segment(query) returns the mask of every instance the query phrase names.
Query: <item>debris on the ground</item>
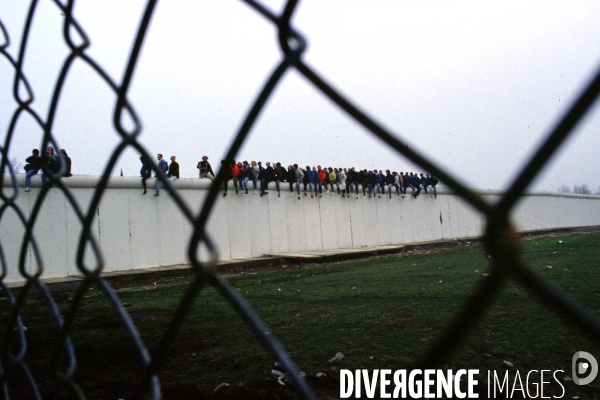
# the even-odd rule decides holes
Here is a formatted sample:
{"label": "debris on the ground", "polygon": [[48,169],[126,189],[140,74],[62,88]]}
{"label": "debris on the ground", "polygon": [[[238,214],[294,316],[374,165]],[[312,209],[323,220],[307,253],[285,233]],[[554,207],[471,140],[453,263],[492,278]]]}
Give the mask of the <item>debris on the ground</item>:
{"label": "debris on the ground", "polygon": [[278,378],[279,379],[283,378],[285,375],[286,374],[278,370],[271,370],[271,374]]}
{"label": "debris on the ground", "polygon": [[507,366],[512,368],[513,367],[513,363],[509,361],[503,360],[503,364]]}
{"label": "debris on the ground", "polygon": [[225,382],[224,382],[220,384],[213,390],[216,391],[225,386],[229,386],[229,384]]}
{"label": "debris on the ground", "polygon": [[279,384],[283,386],[285,386],[285,382],[282,381],[286,378],[286,374],[280,371],[276,370],[271,370],[271,374],[275,377],[276,377]]}
{"label": "debris on the ground", "polygon": [[318,372],[314,375],[318,378],[324,377],[327,376],[325,373],[321,372]]}
{"label": "debris on the ground", "polygon": [[328,361],[328,363],[338,362],[344,358],[344,354],[340,352],[337,352],[335,356]]}
{"label": "debris on the ground", "polygon": [[570,376],[566,375],[565,376],[563,379],[563,381],[567,382],[571,382],[572,380],[572,378]]}

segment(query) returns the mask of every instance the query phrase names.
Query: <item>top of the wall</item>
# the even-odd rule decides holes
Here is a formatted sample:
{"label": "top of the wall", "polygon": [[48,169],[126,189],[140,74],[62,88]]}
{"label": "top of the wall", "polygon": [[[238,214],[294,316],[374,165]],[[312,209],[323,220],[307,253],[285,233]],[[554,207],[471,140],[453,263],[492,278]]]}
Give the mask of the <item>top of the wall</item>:
{"label": "top of the wall", "polygon": [[[97,176],[79,175],[75,175],[67,178],[63,178],[63,184],[68,188],[96,188],[100,182],[101,177]],[[128,176],[110,176],[107,187],[119,189],[141,189],[141,178]],[[174,185],[176,189],[185,189],[208,190],[212,182],[208,179],[188,178],[176,179]],[[600,195],[590,195],[572,194],[543,191],[529,191],[524,194],[530,196],[562,197],[577,198],[588,198],[599,199]],[[480,189],[473,189],[474,193],[485,196],[502,196],[506,191],[488,189],[484,190]],[[13,185],[11,174],[3,174],[3,187],[9,187]],[[25,187],[25,174],[16,174],[16,182],[19,187]],[[41,187],[41,173],[32,177],[32,187]],[[448,188],[438,187],[438,194],[444,194],[453,193]],[[151,187],[155,178],[148,178],[147,184]],[[287,189],[286,185],[283,190]]]}

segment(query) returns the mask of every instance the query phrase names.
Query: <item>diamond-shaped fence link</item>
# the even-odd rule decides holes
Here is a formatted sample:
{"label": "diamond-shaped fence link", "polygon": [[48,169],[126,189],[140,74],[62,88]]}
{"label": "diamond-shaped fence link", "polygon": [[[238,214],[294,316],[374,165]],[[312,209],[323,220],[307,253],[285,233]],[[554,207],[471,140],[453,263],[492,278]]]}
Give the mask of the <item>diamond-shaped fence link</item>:
{"label": "diamond-shaped fence link", "polygon": [[[13,96],[17,106],[12,115],[2,147],[2,161],[0,179],[12,178],[11,187],[1,182],[0,222],[9,210],[17,216],[24,228],[25,233],[19,249],[8,249],[0,242],[0,261],[2,265],[0,285],[7,298],[10,310],[0,331],[0,389],[4,398],[18,398],[7,390],[11,379],[26,379],[35,398],[42,397],[34,374],[24,360],[29,348],[21,314],[28,297],[33,291],[40,292],[52,313],[61,340],[52,364],[59,379],[71,386],[78,398],[87,398],[73,377],[78,365],[71,337],[71,330],[86,292],[92,286],[100,288],[125,326],[141,362],[144,372],[132,397],[162,397],[158,372],[195,298],[207,283],[213,285],[235,308],[285,370],[303,397],[316,398],[293,361],[244,299],[216,271],[217,255],[215,245],[205,229],[226,174],[221,169],[198,212],[189,208],[171,185],[165,185],[180,211],[194,226],[188,249],[188,254],[195,277],[181,300],[154,353],[150,353],[119,297],[102,275],[104,256],[91,232],[95,211],[101,200],[117,161],[126,149],[133,149],[151,161],[150,155],[138,140],[141,133],[140,121],[127,96],[138,59],[157,1],[147,0],[121,83],[113,80],[105,70],[84,52],[90,43],[83,27],[79,25],[73,12],[74,0],[53,2],[65,14],[63,38],[69,50],[54,89],[47,117],[42,117],[30,107],[34,99],[34,91],[25,75],[23,66],[32,24],[38,1],[32,0],[22,34],[21,46],[16,59],[8,52],[11,36],[0,19],[0,56],[14,68]],[[432,368],[438,365],[461,341],[484,314],[506,280],[512,280],[538,297],[552,310],[573,323],[582,333],[596,340],[600,335],[599,320],[574,302],[526,265],[520,257],[519,237],[508,217],[528,186],[564,142],[597,98],[600,91],[600,69],[576,101],[546,138],[497,204],[490,204],[466,187],[426,155],[402,145],[400,139],[359,109],[301,59],[307,42],[292,26],[291,21],[298,2],[289,0],[279,16],[257,1],[245,0],[247,4],[268,22],[276,25],[283,58],[275,68],[253,104],[229,148],[226,158],[234,159],[286,70],[295,69],[320,92],[356,121],[400,154],[438,177],[454,192],[485,216],[487,224],[484,240],[492,259],[493,277],[480,282],[464,308],[460,310],[416,366]],[[15,202],[19,192],[14,171],[8,157],[18,119],[30,116],[44,133],[42,147],[57,146],[58,138],[52,133],[58,102],[67,75],[75,60],[85,63],[111,88],[115,96],[113,125],[121,140],[107,162],[100,181],[87,209],[82,209],[61,180],[61,173],[46,172],[50,184],[43,186],[28,217]],[[62,316],[51,292],[41,280],[44,270],[43,259],[33,233],[36,220],[50,190],[60,190],[74,211],[82,227],[77,253],[77,266],[84,279],[71,300],[69,310]],[[17,268],[27,283],[16,293],[4,283],[8,270]],[[7,251],[20,251],[19,265],[7,265]],[[200,262],[197,251],[202,244],[210,253],[210,262]],[[32,273],[25,267],[28,248],[32,251],[36,265]],[[120,121],[125,112],[132,118],[134,129],[126,129]],[[95,265],[86,264],[86,252],[92,252]],[[164,180],[164,172],[152,162],[152,169]]]}

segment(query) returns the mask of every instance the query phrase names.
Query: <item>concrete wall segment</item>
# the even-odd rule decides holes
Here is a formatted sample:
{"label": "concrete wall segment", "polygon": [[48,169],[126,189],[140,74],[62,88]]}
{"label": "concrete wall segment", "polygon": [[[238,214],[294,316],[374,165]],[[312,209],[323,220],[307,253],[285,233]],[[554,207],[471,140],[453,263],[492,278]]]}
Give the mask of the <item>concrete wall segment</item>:
{"label": "concrete wall segment", "polygon": [[[443,239],[480,237],[485,229],[483,215],[449,191],[440,188],[437,200],[423,194],[418,199],[383,196],[376,198],[361,195],[358,200],[325,193],[319,198],[301,195],[301,201],[284,186],[279,198],[273,185],[267,196],[236,194],[231,184],[227,197],[219,196],[207,225],[207,231],[217,247],[220,259],[256,257],[273,253],[305,253],[326,249],[355,248]],[[152,197],[153,189],[143,196],[140,179],[136,177],[112,177],[93,216],[92,233],[99,243],[107,271],[123,271],[131,269],[184,264],[188,262],[187,250],[193,227],[179,206],[164,187],[159,197]],[[76,261],[82,226],[73,208],[60,189],[52,189],[45,198],[34,228],[34,234],[40,248],[44,265],[44,278],[80,275]],[[519,229],[528,231],[559,228],[600,225],[600,196],[538,192],[525,194],[511,213]],[[14,211],[9,206],[0,220],[0,241],[7,260],[7,282],[23,281],[18,271],[18,258],[25,229]],[[174,186],[193,215],[198,214],[211,183],[207,180],[191,179],[177,179]],[[99,181],[98,177],[74,176],[63,181],[84,214],[88,213],[89,204]],[[28,217],[39,193],[40,177],[34,177],[31,193],[23,192],[24,174],[16,176],[21,189],[14,205]],[[478,190],[478,194],[491,204],[499,201],[502,191]],[[84,261],[87,268],[94,269],[98,263],[88,243]],[[27,270],[37,269],[29,249],[27,256]],[[200,259],[207,262],[209,253],[201,246]],[[154,185],[153,177],[147,181],[150,190]],[[5,188],[12,182],[5,178]]]}

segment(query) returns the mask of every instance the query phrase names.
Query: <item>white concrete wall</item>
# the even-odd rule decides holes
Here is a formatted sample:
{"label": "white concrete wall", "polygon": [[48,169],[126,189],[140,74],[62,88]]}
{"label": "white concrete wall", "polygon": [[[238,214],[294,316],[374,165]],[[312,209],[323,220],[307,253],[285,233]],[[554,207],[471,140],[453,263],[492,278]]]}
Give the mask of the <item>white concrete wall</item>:
{"label": "white concrete wall", "polygon": [[[218,248],[220,259],[246,258],[279,253],[301,253],[318,250],[351,248],[481,236],[484,228],[484,218],[457,196],[440,190],[437,200],[421,195],[418,199],[393,197],[349,199],[325,193],[322,199],[290,196],[288,183],[283,183],[282,194],[278,199],[273,183],[269,195],[261,198],[258,194],[236,195],[232,188],[226,198],[219,196],[209,221],[208,231]],[[149,193],[143,196],[139,177],[113,177],[93,214],[92,234],[97,240],[104,258],[104,271],[118,271],[188,263],[187,250],[192,230],[191,224],[166,190],[162,189],[160,197],[153,197],[154,178],[148,180]],[[39,266],[30,245],[26,250],[24,267],[31,275],[43,267],[42,278],[50,278],[80,275],[76,261],[81,233],[81,224],[70,202],[60,189],[53,188],[42,203],[41,210],[34,225],[34,235],[41,257]],[[568,195],[553,193],[530,193],[521,200],[513,216],[518,228],[524,231],[600,225],[600,196]],[[15,203],[18,212],[4,201],[0,221],[0,243],[5,259],[5,283],[24,280],[19,271],[19,261],[25,229],[20,214],[28,221],[39,195],[40,176],[34,176],[32,192],[24,193],[24,175],[19,175],[16,180],[20,188]],[[199,214],[210,181],[195,179],[180,179],[175,182],[176,189],[193,215]],[[98,179],[93,177],[76,176],[63,180],[83,214],[87,215]],[[84,258],[86,268],[92,270],[100,264],[87,244]],[[498,201],[500,193],[496,191],[478,191],[489,203]],[[5,175],[4,196],[11,197],[14,193],[9,176]],[[207,259],[206,250],[200,249],[200,258]]]}

